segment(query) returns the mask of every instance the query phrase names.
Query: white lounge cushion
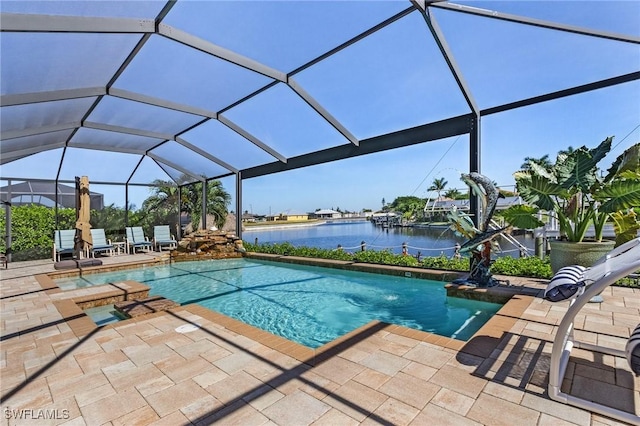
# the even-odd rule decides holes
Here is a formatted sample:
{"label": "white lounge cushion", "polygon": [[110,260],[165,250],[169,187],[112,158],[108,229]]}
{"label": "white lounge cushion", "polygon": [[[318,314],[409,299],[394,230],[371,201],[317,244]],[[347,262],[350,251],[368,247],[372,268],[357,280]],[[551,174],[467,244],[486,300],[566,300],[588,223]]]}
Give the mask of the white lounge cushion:
{"label": "white lounge cushion", "polygon": [[631,369],[636,375],[636,376],[640,376],[640,325],[639,323],[633,332],[630,337],[626,345],[626,357],[628,362]]}
{"label": "white lounge cushion", "polygon": [[555,302],[566,300],[574,296],[580,289],[584,288],[584,274],[588,269],[579,265],[572,265],[564,267],[557,271],[550,281],[546,288],[544,298],[550,301]]}

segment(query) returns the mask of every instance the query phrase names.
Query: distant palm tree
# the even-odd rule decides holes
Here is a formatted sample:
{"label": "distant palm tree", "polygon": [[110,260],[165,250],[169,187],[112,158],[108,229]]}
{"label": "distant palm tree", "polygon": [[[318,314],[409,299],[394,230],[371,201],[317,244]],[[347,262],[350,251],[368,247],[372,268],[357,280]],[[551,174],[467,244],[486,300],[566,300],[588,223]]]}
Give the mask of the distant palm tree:
{"label": "distant palm tree", "polygon": [[449,183],[444,179],[446,178],[434,178],[432,185],[427,189],[430,191],[436,191],[438,195],[438,199],[440,198],[441,192],[447,187],[445,186]]}
{"label": "distant palm tree", "polygon": [[563,150],[560,150],[558,153],[558,155],[565,155],[565,156],[570,154],[576,150],[571,146],[569,146],[569,147]]}
{"label": "distant palm tree", "polygon": [[521,166],[522,171],[523,170],[528,170],[532,167],[529,164],[534,163],[547,169],[552,165],[548,155],[545,154],[544,156],[539,158],[529,157],[525,157],[524,162]]}
{"label": "distant palm tree", "polygon": [[455,189],[448,189],[444,194],[445,197],[452,199],[458,199],[464,195],[459,191],[460,190],[453,188]]}
{"label": "distant palm tree", "polygon": [[[530,170],[532,163],[540,166],[548,170],[553,164],[550,159],[549,155],[545,154],[545,155],[539,158],[531,157],[525,157],[524,162],[521,166],[521,170]],[[559,157],[565,157],[570,154],[575,150],[571,145],[567,148],[559,151],[558,154]]]}

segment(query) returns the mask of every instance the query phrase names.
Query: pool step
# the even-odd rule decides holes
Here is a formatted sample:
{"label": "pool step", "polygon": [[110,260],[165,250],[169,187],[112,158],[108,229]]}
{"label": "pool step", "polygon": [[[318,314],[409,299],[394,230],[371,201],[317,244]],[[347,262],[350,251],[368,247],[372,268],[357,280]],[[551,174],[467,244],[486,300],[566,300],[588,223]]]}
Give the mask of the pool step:
{"label": "pool step", "polygon": [[156,312],[169,310],[169,309],[180,306],[180,304],[176,302],[161,296],[153,296],[142,299],[118,302],[114,304],[114,308],[117,312],[130,318],[132,318]]}

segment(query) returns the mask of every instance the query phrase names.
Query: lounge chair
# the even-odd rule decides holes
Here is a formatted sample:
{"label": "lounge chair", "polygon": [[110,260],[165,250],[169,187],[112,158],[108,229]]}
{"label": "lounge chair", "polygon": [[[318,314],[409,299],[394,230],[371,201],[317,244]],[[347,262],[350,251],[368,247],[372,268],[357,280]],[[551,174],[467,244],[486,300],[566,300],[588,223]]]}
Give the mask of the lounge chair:
{"label": "lounge chair", "polygon": [[126,227],[127,252],[133,254],[134,254],[136,249],[140,249],[144,251],[151,251],[152,247],[152,244],[149,240],[144,234],[142,227]]}
{"label": "lounge chair", "polygon": [[104,229],[91,229],[90,231],[91,233],[93,244],[90,250],[91,257],[95,257],[95,253],[97,252],[101,253],[106,252],[111,256],[115,255],[114,254],[114,247],[111,243],[111,241],[106,239],[105,233]]}
{"label": "lounge chair", "polygon": [[72,229],[70,230],[58,230],[54,231],[53,256],[53,261],[55,262],[60,261],[61,255],[66,254],[74,254],[76,229]]}
{"label": "lounge chair", "polygon": [[[618,349],[575,340],[573,335],[574,323],[576,316],[585,305],[595,296],[600,294],[604,289],[616,281],[633,273],[640,269],[640,238],[635,238],[612,251],[589,268],[577,279],[575,285],[579,286],[574,293],[572,288],[567,293],[567,299],[571,301],[569,307],[558,328],[553,344],[550,367],[548,392],[551,399],[610,417],[631,424],[640,424],[640,417],[632,413],[602,404],[604,403],[584,399],[561,392],[561,388],[571,353],[573,347],[623,358],[638,354],[636,349],[626,351]],[[557,294],[553,289],[553,279],[546,293],[550,292]],[[628,358],[629,365],[634,369],[634,360]],[[570,288],[571,284],[567,282],[562,285],[566,288]],[[631,394],[634,389],[628,389]]]}
{"label": "lounge chair", "polygon": [[177,242],[174,238],[170,233],[170,229],[168,225],[159,225],[154,227],[154,235],[153,242],[155,250],[162,251],[163,246],[169,249],[177,248]]}

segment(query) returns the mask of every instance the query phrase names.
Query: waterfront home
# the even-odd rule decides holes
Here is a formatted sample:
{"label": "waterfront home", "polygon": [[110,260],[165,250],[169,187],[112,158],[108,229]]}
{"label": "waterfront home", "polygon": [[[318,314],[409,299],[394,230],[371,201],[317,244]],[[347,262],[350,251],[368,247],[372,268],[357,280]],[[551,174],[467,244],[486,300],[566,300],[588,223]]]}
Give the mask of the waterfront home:
{"label": "waterfront home", "polygon": [[270,215],[266,216],[266,221],[270,222],[275,221],[302,221],[310,219],[308,214],[293,214],[281,213],[277,215]]}
{"label": "waterfront home", "polygon": [[309,214],[310,218],[325,219],[334,219],[341,218],[343,214],[339,212],[331,209],[321,209]]}

